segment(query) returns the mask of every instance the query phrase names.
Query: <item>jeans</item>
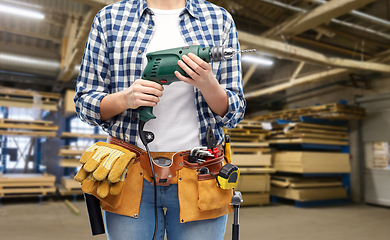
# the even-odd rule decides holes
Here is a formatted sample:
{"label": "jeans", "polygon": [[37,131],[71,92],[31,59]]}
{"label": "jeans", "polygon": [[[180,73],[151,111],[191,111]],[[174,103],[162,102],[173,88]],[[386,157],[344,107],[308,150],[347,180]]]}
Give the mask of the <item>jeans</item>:
{"label": "jeans", "polygon": [[[222,216],[215,219],[202,220],[184,223],[180,223],[180,209],[178,197],[178,184],[172,184],[168,186],[157,186],[158,229],[157,230],[155,240],[164,240],[165,230],[167,235],[167,240],[223,240],[227,221],[227,215]],[[154,186],[144,179],[143,190],[139,214],[138,218],[134,218],[105,211],[104,212],[104,218],[108,240],[152,240],[155,226],[154,201]]]}

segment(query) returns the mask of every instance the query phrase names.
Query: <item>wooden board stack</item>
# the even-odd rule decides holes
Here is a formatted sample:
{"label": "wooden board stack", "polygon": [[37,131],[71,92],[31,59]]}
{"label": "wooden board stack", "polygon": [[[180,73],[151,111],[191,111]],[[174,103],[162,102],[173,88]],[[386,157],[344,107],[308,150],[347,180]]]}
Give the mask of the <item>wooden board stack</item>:
{"label": "wooden board stack", "polygon": [[342,199],[347,198],[347,191],[343,188],[342,183],[338,178],[314,178],[296,177],[276,176],[272,176],[271,185],[272,183],[271,195],[283,198],[295,200],[300,201],[323,200],[332,199]]}
{"label": "wooden board stack", "polygon": [[351,105],[342,104],[336,103],[330,103],[332,104],[327,104],[296,109],[292,109],[275,112],[258,116],[252,118],[253,120],[262,121],[272,121],[277,119],[282,120],[299,121],[300,117],[309,117],[323,119],[345,120],[356,119],[361,119],[366,117],[366,113],[364,108],[359,107]]}
{"label": "wooden board stack", "polygon": [[301,143],[318,144],[334,145],[345,146],[349,145],[348,138],[347,127],[340,126],[336,126],[320,124],[313,124],[309,123],[293,122],[295,123],[281,124],[274,124],[272,132],[268,142],[271,144],[299,144]]}
{"label": "wooden board stack", "polygon": [[349,174],[351,170],[348,149],[349,143],[348,128],[343,126],[297,122],[285,124],[274,124],[269,139],[270,145],[278,150],[273,153],[273,166],[277,173],[271,177],[271,196],[298,201],[300,202],[322,200],[348,199],[348,193],[345,185],[343,187],[343,179],[349,179]]}
{"label": "wooden board stack", "polygon": [[0,119],[0,135],[15,136],[43,137],[56,137],[56,133],[58,129],[58,125],[53,125],[53,121],[46,121],[38,120],[34,121],[30,120],[3,119],[2,119]]}
{"label": "wooden board stack", "polygon": [[[79,160],[82,155],[89,146],[78,147],[64,146],[60,150],[58,154],[60,158],[59,165],[64,168],[76,168],[81,167]],[[63,195],[82,194],[81,187],[80,183],[76,182],[73,178],[73,176],[61,176],[61,185],[57,186],[60,194]],[[83,139],[90,139],[90,145],[97,140],[103,141],[107,138],[107,134],[84,134],[68,132],[64,132],[60,135],[62,139],[73,139],[73,140],[82,138]]]}
{"label": "wooden board stack", "polygon": [[229,135],[231,140],[232,157],[232,163],[240,168],[240,177],[236,189],[242,193],[244,201],[241,205],[262,205],[269,204],[270,199],[270,173],[276,172],[271,167],[270,169],[272,154],[271,156],[269,145],[265,139],[270,135],[270,131],[265,129],[265,126],[261,123],[257,121],[250,121],[244,120],[234,129],[225,129],[225,134]]}
{"label": "wooden board stack", "polygon": [[[69,146],[65,146],[59,150],[58,156],[60,157],[59,164],[60,166],[65,168],[69,167],[70,168],[74,168],[81,167],[81,163],[79,162],[80,156],[84,153],[86,149],[83,149],[73,148]],[[72,176],[63,176],[61,177],[61,181],[62,187],[61,185],[57,186],[58,189],[60,194],[62,195],[81,194],[81,187],[80,183],[76,182],[73,178]]]}
{"label": "wooden board stack", "polygon": [[0,87],[0,106],[10,107],[33,108],[38,108],[51,111],[57,111],[59,102],[62,97],[61,94],[44,92],[39,92],[23,90],[5,87]]}
{"label": "wooden board stack", "polygon": [[48,174],[5,174],[0,177],[0,197],[12,197],[35,196],[45,196],[49,193],[56,193],[55,182],[55,176]]}

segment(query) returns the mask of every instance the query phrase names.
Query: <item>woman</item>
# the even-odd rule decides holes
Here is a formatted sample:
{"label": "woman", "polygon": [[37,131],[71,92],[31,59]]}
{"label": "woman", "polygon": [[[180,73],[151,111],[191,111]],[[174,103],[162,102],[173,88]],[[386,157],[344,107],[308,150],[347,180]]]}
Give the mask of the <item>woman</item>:
{"label": "woman", "polygon": [[[154,82],[140,79],[142,71],[146,64],[146,53],[173,48],[198,44],[204,47],[225,46],[239,50],[238,36],[232,17],[223,8],[201,0],[135,0],[118,2],[103,9],[96,15],[86,46],[78,80],[75,99],[76,111],[81,119],[91,125],[99,125],[110,134],[113,139],[143,148],[138,132],[138,107],[143,106],[153,107],[153,112],[157,118],[148,122],[145,126],[145,130],[153,132],[156,138],[149,145],[151,152],[176,152],[206,145],[206,129],[211,126],[217,143],[221,144],[225,136],[221,127],[233,128],[243,117],[246,104],[243,96],[240,59],[238,55],[227,61],[208,64],[193,54],[189,54],[178,61],[178,65],[190,76],[186,77],[178,72],[174,72],[179,81],[164,87]],[[167,186],[158,186],[157,200],[159,209],[158,216],[159,221],[156,239],[163,239],[166,230],[168,240],[175,239],[223,239],[229,206],[221,206],[203,212],[193,204],[186,204],[195,193],[185,193],[186,185],[180,185],[180,177]],[[108,239],[152,239],[154,228],[154,199],[150,176],[139,167],[143,177],[140,191],[143,199],[131,202],[134,197],[125,202],[123,197],[121,202],[122,210],[102,204]],[[135,173],[138,166],[134,164],[130,168],[125,182],[128,186]],[[125,186],[123,196],[127,195]],[[183,171],[189,170],[184,166]]]}

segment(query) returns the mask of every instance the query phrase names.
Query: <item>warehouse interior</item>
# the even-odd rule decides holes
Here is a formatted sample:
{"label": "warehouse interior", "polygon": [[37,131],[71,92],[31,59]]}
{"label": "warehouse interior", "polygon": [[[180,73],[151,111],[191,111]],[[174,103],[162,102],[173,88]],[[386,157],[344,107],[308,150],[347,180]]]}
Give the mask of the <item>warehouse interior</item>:
{"label": "warehouse interior", "polygon": [[[245,240],[264,239],[389,239],[390,233],[390,145],[390,0],[209,0],[228,11],[235,21],[241,50],[256,48],[256,52],[242,53],[242,75],[244,92],[247,105],[244,120],[232,129],[224,129],[225,134],[230,135],[231,162],[240,168],[240,177],[235,190],[242,193],[243,201],[239,207],[240,238]],[[118,1],[114,0],[0,0],[0,239],[106,239],[106,235],[92,236],[85,204],[80,184],[73,179],[81,165],[79,159],[88,147],[98,141],[105,141],[108,134],[97,126],[92,128],[77,117],[73,100],[81,60],[94,16],[103,8]],[[232,239],[233,213],[230,212],[224,240]]]}

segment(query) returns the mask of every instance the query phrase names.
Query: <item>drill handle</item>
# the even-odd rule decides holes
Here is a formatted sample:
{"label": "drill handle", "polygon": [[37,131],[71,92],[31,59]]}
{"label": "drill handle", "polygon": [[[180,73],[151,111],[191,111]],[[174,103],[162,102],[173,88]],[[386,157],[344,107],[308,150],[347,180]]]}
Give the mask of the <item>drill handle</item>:
{"label": "drill handle", "polygon": [[143,106],[138,108],[139,116],[140,120],[146,122],[152,119],[155,119],[156,117],[153,113],[153,107]]}

